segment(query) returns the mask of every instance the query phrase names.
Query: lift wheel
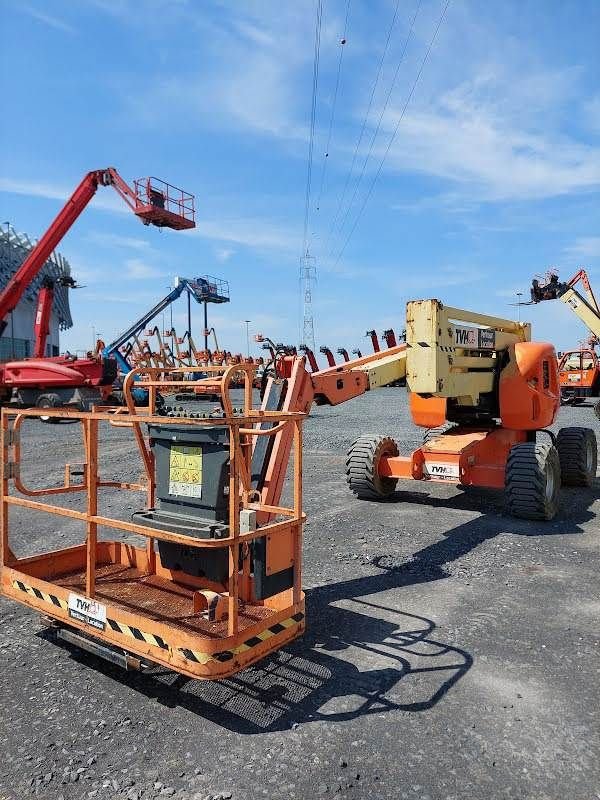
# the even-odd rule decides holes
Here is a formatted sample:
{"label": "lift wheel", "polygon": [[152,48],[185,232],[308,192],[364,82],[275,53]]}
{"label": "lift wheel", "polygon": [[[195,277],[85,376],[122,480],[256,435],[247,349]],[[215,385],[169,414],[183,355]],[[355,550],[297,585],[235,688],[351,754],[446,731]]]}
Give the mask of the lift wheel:
{"label": "lift wheel", "polygon": [[347,481],[353,493],[360,499],[379,499],[387,497],[395,491],[399,479],[378,475],[378,463],[382,456],[390,456],[394,457],[399,455],[398,446],[393,438],[380,435],[362,435],[351,446],[348,452],[346,464],[346,471]]}
{"label": "lift wheel", "polygon": [[534,520],[551,520],[556,514],[558,509],[561,479],[561,471],[559,455],[556,447],[552,443],[524,442],[513,446],[510,451],[506,468],[505,498],[508,512],[515,517]]}
{"label": "lift wheel", "polygon": [[562,483],[567,486],[590,486],[596,476],[597,462],[597,440],[593,429],[582,427],[568,427],[560,430],[557,437],[556,444],[560,460]]}

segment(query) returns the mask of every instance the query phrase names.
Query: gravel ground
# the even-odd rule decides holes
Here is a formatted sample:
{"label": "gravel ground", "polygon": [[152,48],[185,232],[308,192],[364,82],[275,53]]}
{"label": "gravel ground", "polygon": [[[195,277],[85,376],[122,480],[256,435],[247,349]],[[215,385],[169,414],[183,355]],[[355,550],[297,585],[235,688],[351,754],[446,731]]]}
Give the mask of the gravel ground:
{"label": "gravel ground", "polygon": [[[403,389],[385,389],[338,408],[316,410],[306,424],[305,465],[307,631],[302,640],[229,680],[211,683],[193,681],[158,668],[145,674],[129,673],[50,641],[38,616],[12,602],[0,599],[0,727],[3,743],[0,764],[0,798],[88,798],[130,800],[171,797],[177,800],[331,797],[420,800],[494,800],[597,800],[600,796],[600,722],[599,545],[600,479],[590,490],[564,490],[560,515],[551,523],[531,523],[504,516],[500,493],[427,484],[401,484],[390,502],[368,503],[353,499],[342,478],[346,449],[355,436],[368,431],[394,435],[404,453],[419,444],[420,435],[408,419]],[[26,476],[32,484],[50,486],[58,474],[48,465],[78,458],[78,425],[49,426],[33,422],[26,433]],[[81,541],[79,523],[52,517],[52,530],[39,513],[11,510],[12,541],[19,556]],[[109,429],[101,460],[103,476],[137,476],[140,470],[128,431]],[[127,518],[136,507],[137,495],[105,492],[103,511]],[[561,409],[560,425],[599,426],[590,408]]]}

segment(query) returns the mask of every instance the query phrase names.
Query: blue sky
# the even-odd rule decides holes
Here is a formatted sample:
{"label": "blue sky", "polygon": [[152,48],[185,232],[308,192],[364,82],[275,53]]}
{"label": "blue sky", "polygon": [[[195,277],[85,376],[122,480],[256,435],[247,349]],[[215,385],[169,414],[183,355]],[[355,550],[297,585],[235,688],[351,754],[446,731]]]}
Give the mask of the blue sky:
{"label": "blue sky", "polygon": [[[0,93],[6,104],[0,136],[0,216],[20,230],[39,236],[86,171],[112,165],[128,180],[151,173],[195,193],[198,225],[194,231],[181,233],[142,227],[111,189],[102,189],[59,247],[85,288],[70,294],[75,327],[62,338],[66,348],[89,347],[92,325],[109,340],[164,294],[174,275],[216,274],[230,281],[232,302],[212,315],[222,343],[234,351],[245,347],[244,319],[252,320],[251,329],[285,341],[296,341],[298,326],[298,269],[301,252],[312,75],[315,1],[230,0],[1,0],[2,30]],[[582,264],[600,286],[600,3],[595,0],[453,0],[404,116],[400,116],[443,6],[443,0],[402,0],[343,206],[342,219],[364,163],[364,175],[342,231],[330,234],[369,101],[397,0],[351,0],[329,154],[320,191],[347,0],[324,0],[309,243],[318,268],[315,307],[317,343],[332,346],[366,346],[365,329],[402,328],[406,300],[436,296],[448,304],[513,317],[516,291],[527,292],[531,277],[554,265],[567,278]],[[536,339],[553,339],[559,348],[574,345],[585,335],[581,324],[558,302],[521,310],[533,322]],[[345,249],[341,250],[399,120],[400,124],[367,204]],[[384,104],[406,41],[406,52],[386,108]],[[174,309],[177,328],[185,330],[184,303]],[[194,324],[199,339],[200,313]]]}

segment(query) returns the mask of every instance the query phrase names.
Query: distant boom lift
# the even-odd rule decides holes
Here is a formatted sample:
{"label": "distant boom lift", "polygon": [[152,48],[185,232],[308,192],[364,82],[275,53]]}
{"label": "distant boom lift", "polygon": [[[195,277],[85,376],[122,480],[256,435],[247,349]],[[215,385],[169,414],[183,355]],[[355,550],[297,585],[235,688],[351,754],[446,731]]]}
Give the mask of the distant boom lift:
{"label": "distant boom lift", "polygon": [[[132,189],[113,168],[104,169],[91,171],[86,175],[44,234],[28,255],[0,295],[0,336],[6,328],[9,314],[14,310],[27,288],[39,273],[52,253],[92,199],[100,186],[112,186],[143,223],[180,230],[194,227],[194,196],[155,178],[136,180]],[[58,405],[71,400],[74,390],[111,386],[116,374],[114,361],[103,358],[76,359],[70,356],[44,357],[52,306],[54,286],[48,281],[41,289],[36,312],[34,358],[0,364],[0,392],[3,400],[9,399],[14,389],[18,389],[22,401],[28,405],[36,405],[40,399],[47,405]]]}
{"label": "distant boom lift", "polygon": [[[550,272],[544,283],[533,278],[531,290],[531,302],[535,304],[543,301],[559,299],[584,323],[591,333],[589,345],[585,352],[580,349],[563,353],[561,361],[561,392],[564,402],[580,402],[587,397],[600,397],[600,369],[593,344],[600,340],[600,307],[585,269],[580,269],[569,281],[561,282],[556,272]],[[600,418],[600,401],[595,406],[596,415]],[[580,283],[583,287],[584,294],[578,289]],[[579,365],[575,364],[579,358]]]}
{"label": "distant boom lift", "polygon": [[145,330],[149,323],[174,302],[185,292],[195,299],[200,304],[204,299],[203,293],[205,280],[201,278],[191,279],[176,277],[174,283],[174,288],[154,306],[104,348],[102,352],[103,357],[116,359],[119,370],[124,376],[132,369],[132,365],[128,359],[138,336]]}

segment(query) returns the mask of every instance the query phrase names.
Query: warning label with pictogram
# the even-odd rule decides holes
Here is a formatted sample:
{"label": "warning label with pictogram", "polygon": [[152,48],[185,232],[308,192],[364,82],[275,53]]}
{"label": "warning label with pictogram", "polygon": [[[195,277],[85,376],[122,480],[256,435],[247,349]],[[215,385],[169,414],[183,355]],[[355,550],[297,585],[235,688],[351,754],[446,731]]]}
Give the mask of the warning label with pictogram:
{"label": "warning label with pictogram", "polygon": [[169,483],[169,495],[200,498],[202,494],[202,447],[171,445],[170,452]]}

